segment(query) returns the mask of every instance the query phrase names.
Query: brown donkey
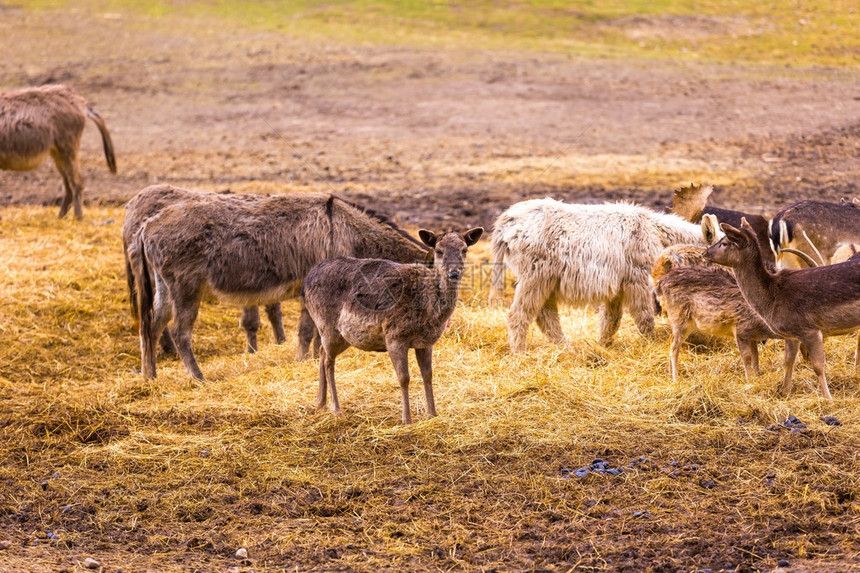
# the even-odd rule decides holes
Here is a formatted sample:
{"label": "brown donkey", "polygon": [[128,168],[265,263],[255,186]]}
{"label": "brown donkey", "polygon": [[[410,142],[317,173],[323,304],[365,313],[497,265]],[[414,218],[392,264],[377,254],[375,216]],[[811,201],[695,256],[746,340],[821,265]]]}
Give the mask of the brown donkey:
{"label": "brown donkey", "polygon": [[402,423],[411,423],[408,389],[409,379],[408,350],[413,347],[423,380],[428,416],[436,416],[432,385],[432,348],[444,331],[457,303],[467,248],[477,242],[483,232],[483,228],[475,228],[462,233],[452,232],[437,234],[424,230],[419,231],[420,239],[435,251],[433,268],[416,264],[408,265],[375,259],[337,258],[323,262],[308,274],[303,287],[303,295],[307,309],[320,331],[321,342],[318,407],[326,407],[327,385],[331,392],[331,407],[334,414],[341,415],[335,383],[334,369],[336,357],[351,346],[367,351],[388,352],[400,384],[402,396]]}
{"label": "brown donkey", "polygon": [[[132,314],[136,322],[139,321],[137,302],[137,288],[128,255],[128,247],[146,220],[159,213],[163,208],[181,201],[195,201],[199,200],[212,201],[225,197],[230,200],[258,201],[262,196],[252,194],[242,195],[232,195],[201,193],[187,190],[169,185],[154,185],[141,190],[125,205],[126,213],[123,224],[122,233],[126,272]],[[260,324],[259,307],[251,306],[243,309],[241,323],[246,333],[246,351],[253,353],[258,349],[257,336]],[[265,307],[278,345],[286,341],[280,302],[275,302]],[[299,359],[305,359],[310,341],[316,331],[304,308],[300,320]],[[165,352],[171,354],[177,352],[169,331],[166,327],[161,336],[161,343]],[[307,341],[303,342],[302,335],[307,336]]]}
{"label": "brown donkey", "polygon": [[817,376],[822,394],[831,399],[825,376],[825,359],[822,337],[848,333],[860,328],[860,262],[854,261],[828,266],[798,270],[784,269],[772,274],[765,268],[761,251],[751,227],[744,221],[740,230],[724,223],[720,226],[727,235],[707,250],[706,257],[717,263],[733,267],[738,285],[745,300],[774,333],[786,339],[786,354],[785,375],[781,393],[785,396],[790,393],[793,366],[799,345],[804,344],[808,349],[809,359]]}
{"label": "brown donkey", "polygon": [[113,145],[104,121],[73,88],[63,85],[47,85],[39,87],[0,93],[0,169],[18,171],[34,170],[50,154],[63,179],[65,194],[61,204],[59,218],[64,217],[73,203],[76,219],[82,219],[82,196],[83,185],[78,156],[82,134],[88,117],[94,121],[101,134],[105,156],[111,173],[117,173]]}
{"label": "brown donkey", "polygon": [[383,218],[330,194],[310,193],[262,196],[258,200],[202,192],[193,200],[183,200],[167,206],[145,221],[127,247],[127,255],[137,289],[143,376],[154,379],[156,372],[156,345],[168,321],[173,318],[171,334],[177,350],[188,372],[195,378],[203,378],[191,348],[191,333],[204,291],[209,290],[224,300],[245,307],[267,305],[298,295],[303,279],[315,264],[335,256],[373,256],[397,261],[422,262],[428,255],[422,244]]}

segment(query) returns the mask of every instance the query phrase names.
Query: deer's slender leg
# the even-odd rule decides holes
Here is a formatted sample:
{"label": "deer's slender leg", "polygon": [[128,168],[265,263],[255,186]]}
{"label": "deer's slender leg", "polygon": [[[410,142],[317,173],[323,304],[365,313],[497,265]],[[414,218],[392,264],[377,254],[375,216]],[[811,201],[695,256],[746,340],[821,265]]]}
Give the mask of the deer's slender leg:
{"label": "deer's slender leg", "polygon": [[821,392],[824,397],[828,399],[832,399],[826,379],[825,370],[825,355],[823,347],[823,337],[820,331],[815,332],[803,338],[803,343],[809,348],[809,359],[816,374]]}
{"label": "deer's slender leg", "polygon": [[685,321],[673,321],[673,334],[670,346],[670,364],[673,383],[677,384],[679,379],[679,355],[680,349],[689,334],[689,329]]}
{"label": "deer's slender leg", "polygon": [[301,312],[298,327],[298,340],[297,359],[302,360],[307,359],[309,352],[309,348],[313,340],[314,344],[314,357],[319,353],[319,336],[317,332],[317,328],[303,303],[301,307]]}
{"label": "deer's slender leg", "polygon": [[416,359],[421,373],[424,386],[426,404],[428,416],[433,417],[437,415],[436,413],[432,382],[432,347],[426,348],[416,348],[415,353]]}
{"label": "deer's slender leg", "polygon": [[785,347],[784,366],[785,370],[783,383],[780,390],[780,394],[784,397],[788,397],[790,393],[792,384],[792,372],[800,344],[800,341],[796,339],[787,339],[785,341]]}
{"label": "deer's slender leg", "polygon": [[327,387],[331,394],[331,409],[332,413],[338,416],[342,415],[337,394],[334,371],[335,361],[337,356],[350,346],[338,333],[333,333],[322,341],[322,349],[320,353],[319,384],[317,402],[317,406],[320,410],[326,406],[326,393]]}
{"label": "deer's slender leg", "polygon": [[389,355],[395,370],[401,390],[402,398],[402,424],[412,424],[410,408],[408,387],[410,379],[408,367],[408,347],[394,343],[388,343],[387,346]]}
{"label": "deer's slender leg", "polygon": [[735,335],[736,343],[741,357],[747,383],[751,381],[752,377],[758,374],[758,359],[757,342],[752,341],[736,332]]}

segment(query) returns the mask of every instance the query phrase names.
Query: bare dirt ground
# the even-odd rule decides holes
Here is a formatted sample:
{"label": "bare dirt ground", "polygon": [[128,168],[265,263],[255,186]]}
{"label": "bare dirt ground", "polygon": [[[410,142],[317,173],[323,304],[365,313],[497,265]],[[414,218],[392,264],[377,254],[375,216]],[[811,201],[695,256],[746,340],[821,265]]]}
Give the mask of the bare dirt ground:
{"label": "bare dirt ground", "polygon": [[[215,22],[189,19],[167,29],[150,20],[112,13],[30,12],[6,6],[0,25],[5,64],[0,68],[0,84],[10,87],[63,81],[76,86],[106,119],[118,149],[119,175],[113,178],[105,169],[97,131],[88,127],[82,151],[87,201],[122,203],[147,184],[165,182],[201,189],[274,192],[289,189],[328,189],[382,210],[408,226],[490,225],[495,215],[516,200],[548,194],[574,201],[631,199],[651,205],[665,204],[672,188],[696,179],[717,183],[714,204],[769,213],[794,200],[812,196],[834,199],[856,195],[860,170],[860,82],[854,72],[580,58],[549,54],[350,46],[271,33],[230,30]],[[27,174],[0,172],[0,205],[57,202],[62,188],[59,177],[50,162]]]}

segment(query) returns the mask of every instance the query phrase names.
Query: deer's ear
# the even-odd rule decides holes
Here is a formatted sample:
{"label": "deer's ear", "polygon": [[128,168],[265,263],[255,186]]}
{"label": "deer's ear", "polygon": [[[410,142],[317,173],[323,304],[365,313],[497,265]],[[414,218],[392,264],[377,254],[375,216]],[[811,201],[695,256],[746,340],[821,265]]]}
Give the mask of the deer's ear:
{"label": "deer's ear", "polygon": [[430,231],[424,229],[420,229],[418,233],[420,238],[423,243],[432,249],[434,248],[438,239],[438,235]]}
{"label": "deer's ear", "polygon": [[726,236],[731,242],[740,246],[745,245],[747,241],[747,236],[740,230],[733,227],[727,223],[721,223],[720,227],[726,234]]}
{"label": "deer's ear", "polygon": [[742,217],[741,222],[741,228],[743,229],[747,229],[753,232],[755,232],[754,230],[747,220],[746,217]]}
{"label": "deer's ear", "polygon": [[477,227],[467,231],[463,233],[463,237],[467,245],[468,246],[472,246],[479,240],[483,233],[483,227]]}

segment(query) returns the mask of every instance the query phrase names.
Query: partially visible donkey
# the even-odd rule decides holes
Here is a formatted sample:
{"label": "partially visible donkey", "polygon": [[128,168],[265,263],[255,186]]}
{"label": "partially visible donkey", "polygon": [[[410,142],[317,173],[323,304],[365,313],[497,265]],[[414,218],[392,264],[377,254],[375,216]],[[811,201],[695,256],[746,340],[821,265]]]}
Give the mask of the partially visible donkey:
{"label": "partially visible donkey", "polygon": [[810,361],[817,376],[822,394],[827,398],[831,398],[825,375],[825,359],[822,337],[848,333],[860,328],[860,261],[851,261],[834,265],[798,270],[784,269],[772,274],[765,266],[753,230],[744,222],[740,230],[724,223],[720,226],[726,234],[720,241],[708,249],[706,257],[717,263],[733,267],[738,285],[745,300],[774,333],[786,339],[786,370],[781,392],[785,397],[791,390],[792,368],[800,343],[807,347]]}
{"label": "partially visible donkey", "polygon": [[34,170],[50,154],[63,179],[65,192],[58,217],[64,217],[73,203],[76,219],[82,219],[82,196],[83,185],[78,156],[82,134],[88,117],[94,121],[101,134],[105,156],[111,173],[116,173],[115,155],[110,135],[103,120],[73,88],[63,85],[48,85],[0,93],[0,169],[18,171]]}
{"label": "partially visible donkey", "polygon": [[[183,201],[216,201],[223,197],[227,201],[239,200],[252,202],[260,200],[261,196],[252,194],[228,195],[195,192],[167,185],[154,185],[141,190],[125,205],[126,213],[122,228],[123,247],[126,266],[126,273],[132,314],[136,322],[139,321],[137,302],[137,288],[128,255],[128,248],[145,221],[157,214],[165,207]],[[257,351],[257,335],[260,324],[259,307],[251,306],[243,309],[241,323],[246,333],[246,350],[252,353]],[[299,330],[299,358],[304,358],[307,353],[310,339],[315,333],[315,328],[306,311],[302,309]],[[266,312],[271,323],[277,344],[283,343],[286,339],[283,323],[280,301],[266,306]],[[161,337],[161,344],[166,353],[176,352],[169,330],[165,328]],[[307,337],[306,342],[301,336]]]}
{"label": "partially visible donkey", "polygon": [[334,372],[336,357],[351,346],[367,351],[388,351],[400,384],[402,396],[402,423],[411,423],[408,389],[409,381],[408,350],[413,347],[423,379],[428,416],[436,416],[432,385],[432,348],[445,329],[457,303],[467,248],[477,242],[483,232],[483,228],[475,228],[462,233],[452,232],[437,234],[424,230],[419,231],[420,239],[435,251],[433,269],[419,264],[405,265],[377,259],[336,258],[321,263],[308,274],[303,287],[304,303],[321,333],[318,408],[326,407],[327,386],[331,393],[331,409],[337,416],[342,413],[338,401]]}
{"label": "partially visible donkey", "polygon": [[[860,243],[860,206],[852,202],[837,203],[809,200],[802,200],[779,211],[772,219],[769,230],[772,248],[777,254],[780,268],[800,268],[804,266],[829,264],[837,250],[844,244]],[[793,258],[784,256],[784,252],[796,255],[803,260],[803,265]]]}
{"label": "partially visible donkey", "polygon": [[267,305],[298,295],[302,281],[313,266],[326,259],[337,256],[373,256],[396,261],[423,262],[428,254],[425,247],[393,224],[350,203],[329,194],[309,193],[263,196],[256,200],[210,193],[200,193],[189,199],[170,204],[145,221],[127,246],[127,254],[137,287],[143,374],[145,378],[155,378],[156,348],[159,337],[172,316],[174,322],[171,333],[178,352],[188,372],[195,378],[203,378],[191,348],[191,332],[203,293],[208,289],[225,301],[244,307]]}

